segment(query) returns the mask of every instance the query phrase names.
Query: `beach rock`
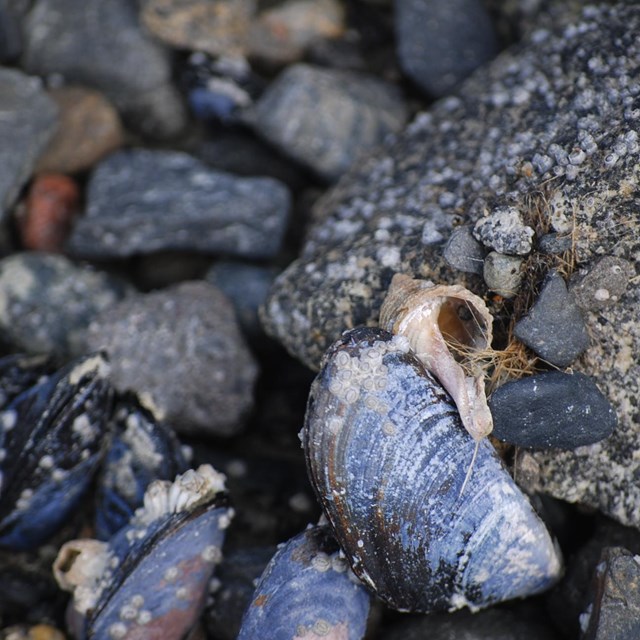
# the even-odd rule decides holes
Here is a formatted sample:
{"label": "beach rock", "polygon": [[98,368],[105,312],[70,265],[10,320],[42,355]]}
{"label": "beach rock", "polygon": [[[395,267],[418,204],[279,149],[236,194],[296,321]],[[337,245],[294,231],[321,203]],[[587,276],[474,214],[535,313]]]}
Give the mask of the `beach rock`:
{"label": "beach rock", "polygon": [[126,0],[114,0],[105,3],[100,0],[36,0],[24,24],[25,42],[21,64],[28,72],[41,75],[60,74],[69,82],[84,85],[100,90],[121,112],[127,124],[152,137],[165,138],[176,135],[185,125],[186,112],[177,91],[171,84],[171,63],[167,52],[143,32],[138,23],[134,5]]}
{"label": "beach rock", "polygon": [[59,121],[56,133],[44,152],[40,157],[36,166],[36,172],[53,172],[71,174],[89,169],[103,157],[119,148],[124,142],[124,134],[117,111],[99,92],[79,87],[63,87],[48,91],[49,95],[57,105],[59,110]]}
{"label": "beach rock", "polygon": [[140,19],[149,32],[162,41],[175,48],[204,51],[216,56],[238,56],[244,53],[249,26],[256,4],[255,0],[217,0],[213,3],[209,0],[143,0],[140,4]]}
{"label": "beach rock", "polygon": [[69,242],[69,251],[74,254],[98,259],[117,258],[166,250],[184,250],[256,258],[271,258],[280,248],[287,222],[291,197],[285,186],[270,178],[240,178],[210,169],[194,157],[178,152],[138,149],[115,153],[97,166],[88,186],[86,215],[78,219]]}
{"label": "beach rock", "polygon": [[65,358],[84,354],[84,333],[89,323],[98,312],[110,307],[120,300],[126,292],[126,287],[116,279],[86,267],[75,265],[63,256],[40,253],[18,253],[0,261],[0,326],[3,341],[17,351],[51,354]]}
{"label": "beach rock", "polygon": [[488,13],[481,0],[394,0],[395,21],[398,57],[404,72],[432,97],[440,97],[448,94],[477,67],[490,60],[497,54],[499,48],[495,32]]}
{"label": "beach rock", "polygon": [[39,79],[30,77],[18,71],[6,68],[0,68],[0,151],[0,219],[5,216],[17,198],[22,187],[31,175],[37,160],[55,131],[57,120],[57,110],[55,105],[45,92]]}
{"label": "beach rock", "polygon": [[87,331],[87,348],[92,351],[105,348],[111,364],[113,385],[120,391],[131,389],[148,398],[158,408],[160,415],[180,433],[207,436],[228,436],[238,433],[253,402],[253,386],[257,373],[257,367],[239,332],[231,303],[213,286],[204,282],[188,282],[153,293],[132,296],[116,305],[112,305],[94,318]]}
{"label": "beach rock", "polygon": [[460,271],[479,274],[483,274],[483,265],[485,257],[485,251],[482,246],[473,236],[471,228],[467,226],[462,226],[453,230],[444,248],[443,252],[444,258],[451,267]]}
{"label": "beach rock", "polygon": [[521,271],[523,261],[521,257],[508,255],[492,251],[485,257],[483,267],[483,276],[488,289],[507,299],[513,298],[517,294],[523,279],[522,269]]}
{"label": "beach rock", "polygon": [[551,271],[544,282],[538,298],[523,318],[517,322],[514,328],[514,335],[528,346],[545,361],[562,368],[570,364],[589,347],[589,336],[580,310],[569,294],[563,276],[556,271]]}
{"label": "beach rock", "polygon": [[543,253],[553,255],[559,255],[572,249],[572,239],[570,234],[560,234],[556,232],[550,232],[540,237],[538,241],[538,248]]}
{"label": "beach rock", "polygon": [[487,247],[503,254],[512,255],[527,255],[531,251],[534,232],[532,228],[524,224],[520,211],[514,207],[497,207],[491,214],[478,220],[474,227],[473,233],[475,238]]}
{"label": "beach rock", "polygon": [[570,450],[596,443],[610,436],[616,425],[616,416],[614,410],[593,381],[582,373],[567,374],[559,371],[541,373],[503,384],[490,396],[489,405],[494,421],[493,435],[499,439],[517,446],[542,449],[554,448]]}
{"label": "beach rock", "polygon": [[593,264],[590,269],[577,272],[570,282],[570,293],[579,307],[586,310],[592,310],[601,309],[617,303],[625,293],[632,279],[635,275],[635,269],[633,263],[620,257],[605,256]]}
{"label": "beach rock", "polygon": [[381,143],[387,135],[400,129],[406,119],[407,111],[401,95],[395,87],[372,77],[348,71],[324,69],[303,64],[298,64],[288,68],[275,79],[248,114],[255,131],[283,152],[309,168],[328,181],[336,180],[354,161],[359,154]]}
{"label": "beach rock", "polygon": [[6,6],[5,0],[0,0],[0,63],[12,61],[19,57],[22,49],[22,37],[20,31],[19,21],[12,11],[10,6]]}

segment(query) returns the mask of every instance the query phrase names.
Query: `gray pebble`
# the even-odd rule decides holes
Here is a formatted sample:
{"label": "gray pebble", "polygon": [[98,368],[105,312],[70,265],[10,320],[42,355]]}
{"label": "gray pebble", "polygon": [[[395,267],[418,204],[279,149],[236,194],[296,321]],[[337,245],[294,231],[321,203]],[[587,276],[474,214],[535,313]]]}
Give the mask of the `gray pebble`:
{"label": "gray pebble", "polygon": [[626,291],[630,281],[635,275],[635,269],[632,263],[625,259],[611,256],[605,256],[596,262],[588,269],[579,271],[570,281],[570,291],[578,306],[584,309],[600,309],[615,304]]}
{"label": "gray pebble", "polygon": [[514,329],[515,336],[529,347],[544,360],[558,367],[566,367],[589,347],[589,337],[581,311],[569,294],[563,277],[557,271],[553,271],[547,276],[537,299],[525,317],[518,321]]}
{"label": "gray pebble", "polygon": [[182,153],[138,149],[114,154],[101,163],[92,176],[88,189],[86,216],[79,218],[67,246],[73,254],[98,258],[112,258],[151,253],[164,250],[183,250],[257,258],[270,258],[279,251],[287,223],[290,201],[289,190],[276,180],[268,178],[241,178],[212,170],[195,158]]}
{"label": "gray pebble", "polygon": [[83,353],[85,329],[96,314],[118,302],[126,292],[125,286],[113,278],[89,268],[75,265],[63,256],[40,253],[19,253],[0,261],[0,328],[3,337],[14,349],[34,353],[45,353],[63,357],[79,356]]}
{"label": "gray pebble", "polygon": [[490,397],[489,404],[494,421],[493,435],[499,439],[514,445],[539,449],[551,448],[569,450],[599,442],[611,435],[617,423],[616,413],[590,377],[580,373],[569,374],[552,370],[510,382],[499,387]]}
{"label": "gray pebble", "polygon": [[550,255],[560,255],[567,251],[571,250],[573,241],[571,234],[563,234],[554,232],[550,232],[540,237],[538,241],[538,247],[541,252]]}
{"label": "gray pebble", "polygon": [[395,0],[395,28],[399,61],[403,69],[424,91],[437,98],[446,95],[477,67],[493,58],[498,51],[498,43],[489,15],[481,0]]}
{"label": "gray pebble", "polygon": [[531,251],[534,232],[532,228],[524,224],[521,213],[515,207],[505,206],[494,209],[489,215],[478,220],[474,227],[473,234],[476,239],[486,246],[503,254],[516,255],[527,255]]}
{"label": "gray pebble", "polygon": [[483,274],[483,267],[485,252],[482,246],[473,236],[470,226],[462,226],[453,230],[444,248],[443,253],[444,258],[451,267],[460,271],[479,274]]}
{"label": "gray pebble", "polygon": [[238,433],[253,402],[252,390],[257,373],[257,367],[239,332],[232,305],[220,291],[206,282],[188,282],[157,292],[131,297],[99,314],[91,324],[87,333],[88,350],[106,349],[112,366],[112,381],[119,391],[130,389],[147,396],[159,410],[165,420],[173,425],[179,433],[204,436],[228,436]]}
{"label": "gray pebble", "polygon": [[260,98],[249,117],[257,133],[263,136],[284,153],[311,169],[326,180],[335,181],[353,162],[359,154],[381,143],[388,134],[400,130],[407,116],[407,110],[399,91],[393,86],[368,76],[351,71],[324,69],[303,64],[295,64],[279,75]]}
{"label": "gray pebble", "polygon": [[44,91],[40,80],[10,69],[0,68],[0,218],[5,217],[9,208],[13,205],[24,183],[29,179],[38,158],[55,132],[57,124],[57,107]]}
{"label": "gray pebble", "polygon": [[126,0],[37,0],[26,21],[24,50],[22,65],[29,72],[40,75],[61,74],[68,81],[101,90],[122,113],[127,123],[147,135],[163,138],[177,134],[186,124],[186,111],[177,91],[171,84],[171,63],[167,52],[141,30],[134,5]]}
{"label": "gray pebble", "polygon": [[503,297],[508,299],[513,297],[517,294],[522,282],[523,276],[521,269],[523,259],[516,256],[506,255],[493,251],[485,257],[483,268],[483,277],[488,288]]}

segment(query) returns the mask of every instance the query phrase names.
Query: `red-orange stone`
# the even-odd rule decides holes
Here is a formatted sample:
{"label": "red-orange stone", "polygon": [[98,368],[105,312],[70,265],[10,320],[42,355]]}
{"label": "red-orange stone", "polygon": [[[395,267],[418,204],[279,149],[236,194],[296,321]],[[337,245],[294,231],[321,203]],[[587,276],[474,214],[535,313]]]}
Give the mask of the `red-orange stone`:
{"label": "red-orange stone", "polygon": [[35,178],[29,190],[24,211],[21,217],[19,225],[23,248],[30,250],[61,252],[71,228],[71,224],[78,209],[80,195],[78,186],[74,180],[62,174],[43,174]]}

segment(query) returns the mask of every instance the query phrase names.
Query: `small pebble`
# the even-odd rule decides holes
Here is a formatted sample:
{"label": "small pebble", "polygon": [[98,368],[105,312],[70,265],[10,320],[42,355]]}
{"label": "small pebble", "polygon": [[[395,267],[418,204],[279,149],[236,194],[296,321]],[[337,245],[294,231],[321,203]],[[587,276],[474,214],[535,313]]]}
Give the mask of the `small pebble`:
{"label": "small pebble", "polygon": [[494,251],[486,256],[483,267],[483,277],[488,288],[503,297],[508,299],[514,297],[517,293],[522,281],[521,267],[523,260],[516,256],[505,255]]}
{"label": "small pebble", "polygon": [[635,275],[635,269],[632,263],[624,259],[611,256],[605,256],[596,262],[586,273],[579,272],[570,280],[570,292],[578,306],[586,310],[592,310],[601,309],[615,304],[626,291],[630,281]]}
{"label": "small pebble", "polygon": [[58,253],[62,251],[71,228],[72,222],[78,210],[80,193],[76,182],[69,177],[61,174],[46,174],[36,177],[30,188],[26,202],[18,220],[21,239],[23,247],[28,250],[53,252]]}
{"label": "small pebble", "polygon": [[570,450],[601,441],[611,435],[617,423],[615,411],[590,377],[580,373],[569,374],[561,372],[551,371],[505,383],[490,396],[489,404],[494,420],[493,435],[499,439],[514,445],[539,449],[552,448]]}
{"label": "small pebble", "polygon": [[397,88],[373,77],[349,71],[325,69],[303,64],[299,64],[286,68],[268,88],[251,111],[249,117],[256,132],[283,152],[309,168],[328,181],[334,181],[349,167],[360,153],[382,142],[387,134],[398,131],[404,123],[407,116],[406,106]]}
{"label": "small pebble", "polygon": [[482,246],[473,236],[470,226],[462,226],[453,230],[445,246],[443,255],[448,264],[455,269],[460,271],[479,274],[483,274],[483,267],[485,252]]}
{"label": "small pebble", "polygon": [[539,238],[538,245],[539,250],[548,255],[560,255],[566,251],[571,250],[573,241],[571,234],[552,232],[544,235]]}
{"label": "small pebble", "polygon": [[270,178],[241,178],[212,170],[195,158],[184,153],[139,149],[114,153],[99,165],[92,176],[88,187],[86,215],[78,219],[69,242],[69,251],[77,255],[94,258],[120,258],[166,250],[178,250],[238,256],[256,259],[272,257],[279,251],[286,227],[290,205],[290,194],[285,186]]}
{"label": "small pebble", "polygon": [[161,417],[183,434],[226,436],[238,433],[253,402],[253,386],[257,373],[257,367],[239,332],[232,305],[222,293],[210,284],[201,281],[184,283],[154,293],[132,296],[100,313],[90,325],[87,336],[87,350],[106,349],[112,366],[112,382],[119,391],[131,389],[150,398],[160,411]]}
{"label": "small pebble", "polygon": [[498,51],[498,42],[488,13],[482,0],[395,0],[395,25],[398,56],[402,68],[423,90],[433,97],[441,97],[446,95],[477,67],[493,58]]}
{"label": "small pebble", "polygon": [[569,293],[563,277],[556,271],[552,271],[547,277],[536,301],[526,315],[515,324],[514,335],[544,360],[558,367],[566,367],[588,348],[590,342],[585,323],[581,312]]}
{"label": "small pebble", "polygon": [[486,246],[500,253],[511,255],[526,255],[531,252],[534,230],[530,227],[525,225],[519,211],[514,207],[505,206],[496,208],[491,214],[478,220],[475,224],[473,234],[476,239]]}
{"label": "small pebble", "polygon": [[5,0],[0,0],[0,63],[4,64],[18,58],[22,49],[22,40],[19,23],[13,14],[11,8],[6,6]]}
{"label": "small pebble", "polygon": [[582,640],[592,640],[635,639],[640,637],[640,557],[621,547],[608,547],[603,550],[600,562],[595,571],[592,598],[580,617],[581,635]]}

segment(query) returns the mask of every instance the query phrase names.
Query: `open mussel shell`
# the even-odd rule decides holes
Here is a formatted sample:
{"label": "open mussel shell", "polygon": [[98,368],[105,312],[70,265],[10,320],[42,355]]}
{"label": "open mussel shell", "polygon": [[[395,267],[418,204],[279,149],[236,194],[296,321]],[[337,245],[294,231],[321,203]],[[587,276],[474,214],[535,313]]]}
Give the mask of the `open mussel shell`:
{"label": "open mussel shell", "polygon": [[44,542],[63,525],[90,483],[102,456],[105,429],[110,411],[111,393],[107,377],[109,368],[102,355],[96,354],[78,359],[52,375],[40,378],[38,382],[13,398],[0,412],[0,546],[20,550],[32,549]]}
{"label": "open mussel shell", "polygon": [[256,588],[253,599],[244,616],[238,640],[255,640],[259,639],[282,640],[294,640],[298,638],[324,638],[338,640],[358,640],[364,636],[369,607],[369,595],[363,587],[350,573],[349,567],[328,527],[319,526],[310,528],[296,536],[280,547],[265,570]]}
{"label": "open mussel shell", "polygon": [[105,457],[98,483],[96,511],[96,537],[105,541],[127,524],[137,508],[141,507],[146,489],[153,480],[171,480],[188,468],[181,445],[172,429],[160,419],[152,406],[145,406],[136,394],[130,393],[116,399],[111,426],[111,444]]}
{"label": "open mussel shell", "polygon": [[233,512],[227,505],[223,474],[218,473],[209,465],[202,465],[196,470],[189,470],[171,482],[158,480],[151,483],[144,497],[144,506],[138,509],[128,525],[119,531],[107,542],[87,539],[68,542],[61,549],[54,565],[54,575],[62,588],[73,592],[73,609],[76,615],[76,635],[82,639],[111,639],[182,640],[196,624],[204,606],[208,584],[215,566],[222,558],[221,549]]}
{"label": "open mussel shell", "polygon": [[[406,339],[380,329],[349,330],[326,354],[323,368],[312,386],[302,438],[311,481],[338,541],[357,576],[390,606],[399,610],[427,612],[462,608],[479,609],[496,602],[538,593],[551,586],[561,575],[561,561],[549,533],[485,439],[476,443],[463,427],[452,400],[410,350]],[[477,445],[477,456],[465,486],[465,479]]]}

